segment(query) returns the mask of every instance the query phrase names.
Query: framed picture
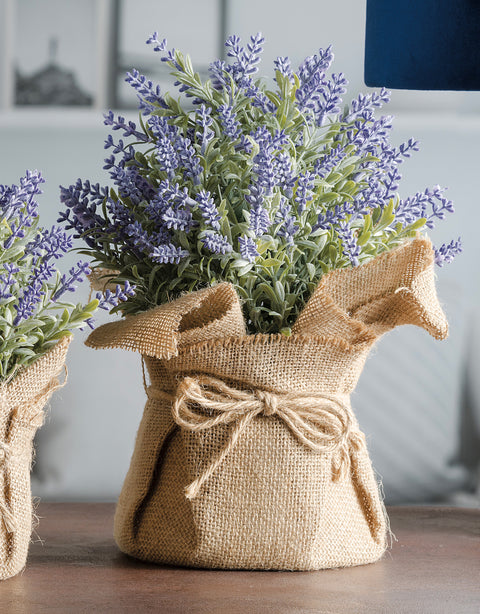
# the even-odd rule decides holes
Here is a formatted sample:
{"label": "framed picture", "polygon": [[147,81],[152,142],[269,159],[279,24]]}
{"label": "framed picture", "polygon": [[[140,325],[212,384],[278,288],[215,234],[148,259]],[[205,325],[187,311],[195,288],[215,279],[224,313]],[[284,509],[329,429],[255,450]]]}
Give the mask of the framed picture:
{"label": "framed picture", "polygon": [[195,57],[195,68],[204,79],[208,76],[208,66],[213,59],[224,55],[224,48],[229,0],[185,0],[176,4],[161,0],[43,0],[0,0],[0,109],[37,107],[84,108],[137,108],[136,94],[125,82],[125,74],[134,68],[161,86],[163,91],[171,88],[171,79],[168,75],[169,69],[145,42],[154,30],[168,37],[169,47],[178,47]]}
{"label": "framed picture", "polygon": [[112,0],[13,0],[0,0],[0,41],[1,60],[0,77],[2,85],[0,104],[2,108],[39,107],[104,107],[107,102],[109,86],[108,74],[112,32],[110,18],[114,4]]}

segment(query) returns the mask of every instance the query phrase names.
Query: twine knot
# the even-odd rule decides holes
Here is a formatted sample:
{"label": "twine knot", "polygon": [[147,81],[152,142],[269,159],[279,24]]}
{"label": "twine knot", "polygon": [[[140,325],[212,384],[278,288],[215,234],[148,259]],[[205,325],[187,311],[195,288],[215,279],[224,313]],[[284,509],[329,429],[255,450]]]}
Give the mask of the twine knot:
{"label": "twine knot", "polygon": [[[344,476],[350,468],[350,452],[364,445],[364,437],[355,425],[350,407],[337,397],[329,394],[313,392],[305,393],[274,393],[263,390],[240,390],[230,387],[222,381],[208,376],[186,377],[178,386],[176,395],[173,399],[172,411],[175,422],[181,427],[192,432],[198,432],[210,429],[220,424],[232,426],[229,438],[224,448],[197,479],[186,488],[186,495],[190,500],[198,495],[202,486],[212,475],[236,445],[240,436],[255,417],[259,415],[281,419],[300,443],[317,453],[332,453],[332,477],[335,481]],[[158,395],[149,390],[153,398]]]}
{"label": "twine knot", "polygon": [[256,390],[255,395],[258,400],[263,406],[263,415],[269,417],[275,415],[278,411],[278,398],[277,396],[266,391],[260,390]]}

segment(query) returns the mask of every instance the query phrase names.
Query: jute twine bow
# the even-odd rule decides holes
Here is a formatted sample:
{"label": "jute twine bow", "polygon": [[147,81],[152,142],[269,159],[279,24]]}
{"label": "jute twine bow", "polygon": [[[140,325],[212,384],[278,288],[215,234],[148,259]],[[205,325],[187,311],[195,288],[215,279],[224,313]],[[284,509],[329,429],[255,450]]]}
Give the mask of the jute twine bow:
{"label": "jute twine bow", "polygon": [[[189,431],[198,432],[210,429],[218,425],[233,425],[228,441],[224,448],[199,477],[185,489],[186,497],[191,500],[198,495],[203,484],[210,478],[236,445],[240,436],[251,422],[259,415],[276,416],[281,419],[300,442],[313,451],[319,453],[332,453],[332,478],[337,480],[345,476],[350,467],[350,453],[364,445],[364,438],[361,432],[355,427],[350,407],[335,396],[323,393],[273,393],[260,389],[248,391],[232,388],[220,380],[209,376],[199,376],[195,378],[187,377],[179,384],[172,406],[173,418],[179,426]],[[149,396],[166,399],[169,395],[156,389],[149,388]]]}
{"label": "jute twine bow", "polygon": [[[66,366],[64,364],[65,378],[61,384],[55,376],[47,385],[36,397],[30,399],[25,403],[30,407],[41,407],[40,411],[32,416],[29,421],[25,426],[37,429],[43,420],[43,407],[52,393],[66,384],[68,374]],[[0,441],[0,468],[6,476],[7,469],[15,462],[23,463],[31,464],[31,454],[30,449],[20,450],[14,450],[10,444]],[[14,514],[0,492],[0,516],[5,528],[8,533],[14,533],[17,528],[17,522]],[[17,413],[19,408],[16,407]]]}

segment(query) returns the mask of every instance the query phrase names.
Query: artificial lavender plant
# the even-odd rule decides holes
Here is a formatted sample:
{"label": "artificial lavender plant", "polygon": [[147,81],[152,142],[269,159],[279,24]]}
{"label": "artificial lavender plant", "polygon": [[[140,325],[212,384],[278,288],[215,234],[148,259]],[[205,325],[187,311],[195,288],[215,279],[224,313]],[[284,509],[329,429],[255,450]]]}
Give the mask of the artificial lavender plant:
{"label": "artificial lavender plant", "polygon": [[[115,271],[114,280],[135,283],[136,293],[118,306],[124,314],[142,312],[186,292],[224,280],[233,283],[243,301],[249,332],[287,333],[323,274],[333,269],[359,265],[392,248],[424,229],[430,229],[454,208],[439,186],[402,199],[399,195],[400,164],[419,148],[415,138],[395,147],[389,141],[392,117],[375,115],[390,98],[386,90],[356,97],[347,107],[341,104],[348,83],[342,73],[327,75],[334,56],[330,46],[309,57],[294,71],[287,57],[276,58],[273,89],[256,76],[264,41],[261,34],[252,37],[245,47],[236,35],[226,41],[228,61],[215,60],[210,66],[210,79],[202,83],[189,58],[177,50],[167,50],[167,43],[154,34],[147,42],[170,68],[177,87],[190,104],[183,104],[133,69],[125,79],[137,92],[141,114],[138,125],[109,111],[104,123],[122,138],[108,137],[104,147],[111,152],[104,164],[113,185],[104,188],[81,180],[60,192],[66,208],[59,219],[87,243],[83,253],[93,257],[94,265]],[[436,249],[437,264],[450,261],[462,248],[457,240]]]}
{"label": "artificial lavender plant", "polygon": [[0,383],[12,378],[20,367],[25,367],[44,354],[63,337],[70,335],[73,329],[92,324],[92,316],[98,306],[108,309],[116,306],[121,299],[126,300],[132,291],[128,284],[123,290],[117,288],[116,292],[98,296],[87,304],[72,304],[66,298],[90,272],[89,264],[80,260],[66,273],[61,273],[56,264],[73,246],[73,237],[57,226],[46,228],[39,226],[39,210],[37,198],[41,191],[40,187],[44,180],[38,171],[27,172],[17,185],[0,185],[0,290]]}

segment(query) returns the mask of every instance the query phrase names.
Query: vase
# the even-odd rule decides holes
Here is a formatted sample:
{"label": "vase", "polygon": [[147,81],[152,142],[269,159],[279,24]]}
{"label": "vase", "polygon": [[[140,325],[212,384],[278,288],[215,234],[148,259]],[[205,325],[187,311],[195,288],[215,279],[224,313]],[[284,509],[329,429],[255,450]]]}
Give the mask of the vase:
{"label": "vase", "polygon": [[30,480],[34,436],[44,419],[44,408],[54,390],[60,386],[58,376],[62,370],[70,341],[70,336],[60,341],[46,353],[26,368],[20,369],[11,381],[0,384],[0,579],[5,579],[17,574],[25,567],[32,530],[33,514]]}
{"label": "vase", "polygon": [[132,459],[117,505],[113,533],[121,551],[145,561],[196,567],[226,569],[314,570],[372,563],[384,555],[388,540],[388,521],[364,438],[349,402],[369,351],[381,335],[399,324],[417,324],[438,339],[447,335],[447,322],[436,297],[433,268],[434,254],[429,239],[416,238],[364,265],[326,274],[294,324],[291,335],[247,335],[239,299],[232,285],[224,283],[194,292],[146,312],[104,325],[92,332],[86,343],[93,348],[119,347],[141,353],[150,380],[146,385],[147,400]]}

